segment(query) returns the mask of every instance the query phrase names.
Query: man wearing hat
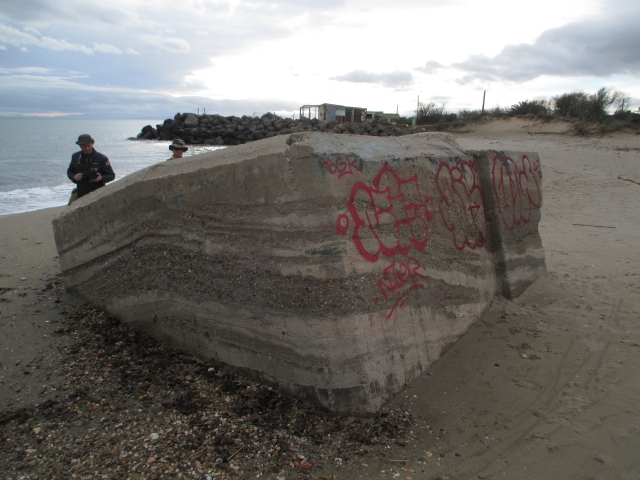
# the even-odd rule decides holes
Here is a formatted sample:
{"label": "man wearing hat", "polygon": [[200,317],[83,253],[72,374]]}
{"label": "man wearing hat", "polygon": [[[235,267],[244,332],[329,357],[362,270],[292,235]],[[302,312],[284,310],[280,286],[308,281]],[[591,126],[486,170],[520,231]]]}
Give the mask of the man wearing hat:
{"label": "man wearing hat", "polygon": [[169,149],[173,152],[173,156],[169,160],[173,160],[182,158],[184,153],[188,150],[188,148],[185,143],[182,139],[175,139],[169,147]]}
{"label": "man wearing hat", "polygon": [[[93,146],[95,142],[93,138],[87,134],[79,135],[77,143],[82,150],[73,154],[71,160],[67,173],[70,180],[76,183],[77,187],[71,197],[70,204],[75,200],[102,187],[107,183],[115,179],[115,174],[107,157],[94,149]],[[77,194],[77,198],[73,197]]]}

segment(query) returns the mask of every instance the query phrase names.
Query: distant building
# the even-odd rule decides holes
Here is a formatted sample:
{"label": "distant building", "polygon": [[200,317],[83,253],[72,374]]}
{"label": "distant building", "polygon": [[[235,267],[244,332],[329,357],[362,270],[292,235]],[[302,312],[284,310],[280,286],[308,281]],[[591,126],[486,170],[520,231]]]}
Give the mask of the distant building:
{"label": "distant building", "polygon": [[334,104],[325,103],[318,105],[303,105],[300,109],[300,117],[304,116],[311,119],[316,118],[320,120],[343,122],[360,122],[365,121],[367,112],[366,108],[346,106]]}
{"label": "distant building", "polygon": [[382,117],[384,115],[383,111],[367,111],[366,114],[366,119],[367,121],[371,121],[375,119],[376,118]]}
{"label": "distant building", "polygon": [[400,117],[400,115],[396,113],[384,113],[380,116],[379,121],[391,123],[395,123]]}

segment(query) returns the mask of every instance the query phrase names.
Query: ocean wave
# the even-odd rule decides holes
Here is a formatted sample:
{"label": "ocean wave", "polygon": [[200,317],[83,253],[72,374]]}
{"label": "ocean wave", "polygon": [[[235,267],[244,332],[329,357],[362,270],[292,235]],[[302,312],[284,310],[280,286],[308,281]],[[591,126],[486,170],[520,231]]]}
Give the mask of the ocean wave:
{"label": "ocean wave", "polygon": [[65,205],[68,203],[73,186],[74,185],[70,183],[53,187],[37,187],[24,189],[20,189],[4,192],[0,192],[0,215],[6,215]]}
{"label": "ocean wave", "polygon": [[[138,131],[142,125],[155,123],[151,121],[127,120],[32,119],[0,119],[0,142],[15,146],[0,153],[0,216],[58,206],[66,205],[74,185],[67,179],[66,172],[72,152],[77,150],[75,143],[78,134],[88,132],[93,134],[97,141],[97,150],[108,156],[116,173],[116,182],[134,172],[166,160],[170,156],[169,141],[130,141],[126,139]],[[190,146],[188,156],[222,148],[218,146]],[[34,131],[39,132],[40,141],[34,143],[32,137]]]}

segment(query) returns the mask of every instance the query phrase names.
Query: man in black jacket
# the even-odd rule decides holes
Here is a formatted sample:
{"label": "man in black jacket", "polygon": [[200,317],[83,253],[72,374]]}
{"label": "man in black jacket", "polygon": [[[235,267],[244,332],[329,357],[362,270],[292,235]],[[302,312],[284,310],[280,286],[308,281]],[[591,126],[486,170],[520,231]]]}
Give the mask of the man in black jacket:
{"label": "man in black jacket", "polygon": [[73,154],[71,160],[67,173],[70,180],[77,184],[69,204],[75,200],[75,192],[77,189],[77,199],[102,187],[107,183],[115,179],[115,174],[107,157],[93,149],[95,141],[89,134],[83,134],[78,137],[77,143],[82,150]]}

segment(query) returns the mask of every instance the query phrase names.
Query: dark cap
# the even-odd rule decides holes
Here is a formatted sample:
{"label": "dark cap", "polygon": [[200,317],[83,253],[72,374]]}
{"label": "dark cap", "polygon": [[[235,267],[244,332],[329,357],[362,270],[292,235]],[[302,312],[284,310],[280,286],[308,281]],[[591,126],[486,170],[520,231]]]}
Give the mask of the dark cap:
{"label": "dark cap", "polygon": [[170,150],[178,149],[179,150],[187,151],[189,149],[188,148],[185,143],[182,139],[175,139],[171,145],[169,147]]}
{"label": "dark cap", "polygon": [[83,134],[78,137],[78,141],[75,143],[79,145],[91,143],[91,144],[95,143],[94,139],[88,134]]}

